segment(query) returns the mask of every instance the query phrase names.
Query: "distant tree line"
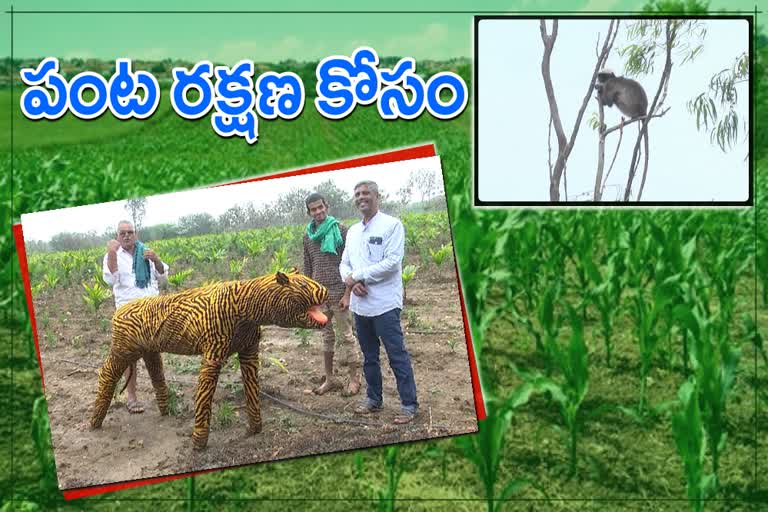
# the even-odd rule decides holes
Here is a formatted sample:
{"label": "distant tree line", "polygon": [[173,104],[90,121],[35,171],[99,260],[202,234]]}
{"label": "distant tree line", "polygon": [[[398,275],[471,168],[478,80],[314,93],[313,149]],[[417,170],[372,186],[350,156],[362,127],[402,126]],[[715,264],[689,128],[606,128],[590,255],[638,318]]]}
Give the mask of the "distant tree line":
{"label": "distant tree line", "polygon": [[[217,217],[207,213],[198,213],[182,216],[176,222],[146,226],[140,224],[145,212],[145,202],[143,198],[127,200],[125,206],[127,219],[133,219],[138,228],[140,240],[148,241],[269,227],[309,223],[310,219],[306,211],[305,200],[312,192],[320,192],[328,201],[330,214],[339,219],[357,219],[359,214],[353,202],[351,193],[336,186],[332,180],[327,180],[313,189],[295,188],[281,195],[274,201],[257,208],[253,203],[236,204]],[[408,182],[392,195],[383,189],[381,210],[398,216],[404,213],[444,210],[446,206],[444,193],[439,189],[435,173],[423,169],[412,174]],[[48,241],[28,241],[25,248],[30,252],[43,252],[75,250],[104,246],[107,241],[115,237],[116,226],[106,228],[101,234],[93,230],[86,233],[66,232],[56,234]],[[114,219],[115,224],[122,219]],[[410,200],[415,195],[415,201]]]}

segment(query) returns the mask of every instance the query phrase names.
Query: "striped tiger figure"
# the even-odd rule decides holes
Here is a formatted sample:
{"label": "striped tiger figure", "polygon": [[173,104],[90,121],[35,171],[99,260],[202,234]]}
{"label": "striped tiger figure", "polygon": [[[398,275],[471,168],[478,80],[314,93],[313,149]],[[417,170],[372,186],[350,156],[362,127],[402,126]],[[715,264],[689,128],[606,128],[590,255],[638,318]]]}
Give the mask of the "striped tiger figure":
{"label": "striped tiger figure", "polygon": [[120,377],[129,365],[142,358],[151,379],[160,413],[167,416],[169,410],[167,386],[163,374],[161,352],[190,355],[202,354],[201,368],[195,398],[195,419],[192,437],[194,449],[206,448],[210,428],[212,401],[221,368],[230,354],[238,352],[249,422],[248,434],[260,433],[262,427],[258,381],[260,325],[274,325],[293,328],[322,328],[329,320],[319,310],[327,298],[327,288],[294,270],[286,274],[281,272],[249,280],[223,282],[166,295],[139,299],[119,307],[112,318],[113,336],[110,351],[99,373],[99,388],[90,422],[92,429],[101,427]]}

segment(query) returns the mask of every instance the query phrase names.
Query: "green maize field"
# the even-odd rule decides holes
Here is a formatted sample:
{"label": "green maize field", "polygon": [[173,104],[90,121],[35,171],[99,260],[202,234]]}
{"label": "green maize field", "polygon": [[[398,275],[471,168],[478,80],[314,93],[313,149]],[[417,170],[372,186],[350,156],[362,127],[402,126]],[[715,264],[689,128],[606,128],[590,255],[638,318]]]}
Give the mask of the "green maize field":
{"label": "green maize field", "polygon": [[[416,121],[384,122],[372,108],[358,108],[348,119],[331,122],[308,110],[293,122],[262,122],[257,145],[216,138],[207,121],[189,122],[170,114],[167,103],[150,122],[122,124],[103,120],[63,124],[14,121],[13,173],[3,172],[4,216],[8,224],[24,213],[167,192],[433,141],[442,161],[455,252],[489,416],[476,435],[248,466],[66,503],[52,481],[51,457],[39,398],[43,393],[11,232],[2,233],[4,300],[3,391],[7,413],[2,421],[3,462],[0,495],[11,511],[34,503],[42,510],[141,510],[155,505],[170,510],[238,510],[246,506],[267,510],[297,507],[308,510],[499,510],[749,510],[767,499],[765,433],[768,428],[764,340],[768,323],[766,225],[768,221],[765,140],[755,129],[755,208],[736,210],[477,210],[471,208],[471,108],[454,121],[443,122],[424,116]],[[230,274],[229,262],[247,256],[236,240],[260,243],[256,231],[203,237],[194,241],[158,240],[156,249],[175,256],[175,269],[199,267]],[[51,275],[32,254],[29,268],[40,297],[59,297],[72,291],[85,311],[83,282],[93,283],[101,249],[63,256]],[[449,241],[446,232],[422,235],[429,241],[409,256],[420,272],[434,273],[417,288],[425,294],[445,277],[429,257]],[[755,105],[765,105],[764,78],[758,72]],[[198,285],[210,276],[194,271],[181,286]],[[264,240],[296,240],[290,227]],[[7,91],[1,91],[0,110],[16,104]],[[46,344],[44,318],[37,317],[40,344]],[[757,126],[762,126],[765,112],[755,109]],[[54,339],[58,316],[47,323]],[[278,250],[265,241],[264,255]],[[221,260],[210,260],[223,247]]]}

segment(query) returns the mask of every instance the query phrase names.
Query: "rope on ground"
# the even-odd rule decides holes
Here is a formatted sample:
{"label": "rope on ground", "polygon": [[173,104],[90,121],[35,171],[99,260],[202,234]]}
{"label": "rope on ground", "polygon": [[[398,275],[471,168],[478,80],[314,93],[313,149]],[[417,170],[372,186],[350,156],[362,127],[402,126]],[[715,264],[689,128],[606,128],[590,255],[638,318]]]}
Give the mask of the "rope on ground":
{"label": "rope on ground", "polygon": [[[261,390],[261,395],[271,401],[279,405],[304,415],[315,417],[338,423],[343,423],[382,428],[391,426],[390,424],[381,422],[376,422],[347,418],[341,416],[325,414],[316,412],[300,407],[289,402],[278,398]],[[87,367],[99,369],[101,367],[82,362],[77,362],[65,359],[54,359],[55,361],[68,363],[83,367]],[[449,430],[447,425],[431,424],[431,409],[430,412],[430,429],[440,429]],[[180,378],[176,376],[175,380],[189,383],[193,383],[191,379]],[[416,427],[419,425],[410,424],[406,427]],[[75,370],[68,375],[76,373],[82,370]]]}
{"label": "rope on ground", "polygon": [[[336,415],[330,415],[311,411],[295,405],[291,403],[275,397],[261,390],[261,395],[270,400],[278,404],[301,414],[328,420],[337,423],[347,423],[368,426],[383,428],[393,426],[387,423],[366,421],[348,418]],[[433,424],[429,425],[431,429],[442,429],[447,430],[450,428],[446,425]],[[417,427],[420,425],[410,424],[407,427]],[[430,416],[431,418],[431,409]]]}

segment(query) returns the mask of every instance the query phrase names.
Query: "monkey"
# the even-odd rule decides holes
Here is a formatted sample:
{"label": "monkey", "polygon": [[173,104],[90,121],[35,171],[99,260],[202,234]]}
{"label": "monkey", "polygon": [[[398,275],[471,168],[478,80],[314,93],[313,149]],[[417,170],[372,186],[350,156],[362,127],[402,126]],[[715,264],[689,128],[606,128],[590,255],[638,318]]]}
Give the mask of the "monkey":
{"label": "monkey", "polygon": [[595,87],[603,104],[609,107],[616,106],[624,115],[633,118],[641,117],[647,115],[648,101],[644,88],[636,81],[628,78],[617,76],[610,70],[606,69],[598,72],[598,82]]}
{"label": "monkey", "polygon": [[[610,69],[604,69],[598,72],[597,81],[595,88],[598,94],[598,98],[601,103],[609,107],[616,106],[622,114],[632,119],[647,116],[648,102],[647,96],[641,84],[634,80],[621,76],[617,76]],[[643,119],[638,125],[640,132],[645,127],[644,140],[645,158],[647,164],[648,152],[648,136],[647,119]],[[622,125],[624,121],[622,117]]]}

